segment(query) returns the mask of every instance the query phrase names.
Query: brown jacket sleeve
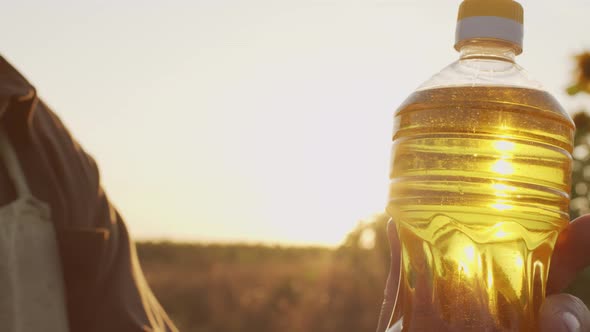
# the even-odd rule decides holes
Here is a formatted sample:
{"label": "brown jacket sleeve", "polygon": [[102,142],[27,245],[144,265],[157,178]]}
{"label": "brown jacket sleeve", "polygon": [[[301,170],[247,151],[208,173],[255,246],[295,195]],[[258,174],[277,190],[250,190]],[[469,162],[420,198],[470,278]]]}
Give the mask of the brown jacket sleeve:
{"label": "brown jacket sleeve", "polygon": [[[35,91],[4,59],[0,58],[0,107],[0,119],[15,147],[30,186],[35,196],[49,204],[52,211],[52,220],[56,227],[66,286],[66,294],[71,332],[113,331],[177,331],[147,285],[140,267],[135,250],[122,218],[109,201],[101,187],[97,165],[72,137],[57,116],[37,98]],[[15,193],[11,189],[0,191],[0,203],[8,202]],[[0,184],[6,183],[6,173],[0,166]]]}

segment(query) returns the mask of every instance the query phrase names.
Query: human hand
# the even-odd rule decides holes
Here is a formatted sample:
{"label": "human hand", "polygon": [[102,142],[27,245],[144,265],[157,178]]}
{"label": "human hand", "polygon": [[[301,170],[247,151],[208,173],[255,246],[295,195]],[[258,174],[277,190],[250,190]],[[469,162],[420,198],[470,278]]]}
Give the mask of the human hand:
{"label": "human hand", "polygon": [[[552,258],[547,287],[547,297],[541,309],[539,326],[542,332],[590,332],[590,312],[583,302],[574,296],[567,294],[560,294],[575,278],[577,274],[590,264],[590,214],[579,218],[568,225],[558,238]],[[387,227],[391,256],[390,269],[384,294],[384,299],[379,318],[377,332],[384,332],[387,328],[390,321],[397,322],[386,332],[395,332],[400,331],[401,323],[401,311],[395,305],[398,290],[400,273],[400,247],[398,234],[394,223],[390,220]]]}

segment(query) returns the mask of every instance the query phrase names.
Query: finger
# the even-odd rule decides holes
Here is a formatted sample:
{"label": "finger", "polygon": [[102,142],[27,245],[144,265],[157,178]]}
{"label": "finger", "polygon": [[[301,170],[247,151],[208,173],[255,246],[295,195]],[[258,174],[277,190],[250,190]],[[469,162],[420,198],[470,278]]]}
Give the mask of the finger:
{"label": "finger", "polygon": [[590,265],[590,255],[587,254],[590,252],[590,215],[585,215],[575,220],[567,226],[565,230],[559,235],[552,258],[547,287],[547,293],[552,294],[559,293],[571,283],[575,279],[576,275],[586,267]]}
{"label": "finger", "polygon": [[399,237],[395,223],[390,219],[387,226],[387,230],[390,247],[390,269],[384,293],[384,300],[382,305],[378,323],[377,332],[384,332],[386,329],[392,317],[394,307],[398,291],[400,270],[400,260],[401,262]]}
{"label": "finger", "polygon": [[542,332],[583,332],[590,331],[590,312],[583,302],[578,298],[569,294],[558,294],[547,297],[541,309],[540,316],[540,328]]}

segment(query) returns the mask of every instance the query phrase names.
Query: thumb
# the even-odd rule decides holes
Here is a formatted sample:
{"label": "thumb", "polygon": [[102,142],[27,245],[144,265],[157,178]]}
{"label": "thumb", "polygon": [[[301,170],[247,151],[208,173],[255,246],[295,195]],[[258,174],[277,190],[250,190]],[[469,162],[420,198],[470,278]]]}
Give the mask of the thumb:
{"label": "thumb", "polygon": [[547,285],[547,293],[552,294],[559,293],[571,283],[576,278],[577,274],[590,265],[590,255],[587,254],[590,252],[590,241],[587,240],[590,238],[590,215],[584,215],[569,223],[565,229],[559,235],[552,258],[549,273],[549,277]]}
{"label": "thumb", "polygon": [[382,305],[378,322],[377,332],[384,332],[392,319],[396,319],[399,317],[392,317],[395,305],[399,283],[400,265],[400,248],[399,237],[397,232],[397,228],[394,222],[390,219],[387,226],[387,230],[390,247],[390,255],[391,259],[390,264],[390,269],[384,293],[384,300]]}
{"label": "thumb", "polygon": [[584,303],[578,298],[569,294],[558,294],[547,297],[541,309],[540,316],[540,329],[544,332],[590,332],[590,312]]}

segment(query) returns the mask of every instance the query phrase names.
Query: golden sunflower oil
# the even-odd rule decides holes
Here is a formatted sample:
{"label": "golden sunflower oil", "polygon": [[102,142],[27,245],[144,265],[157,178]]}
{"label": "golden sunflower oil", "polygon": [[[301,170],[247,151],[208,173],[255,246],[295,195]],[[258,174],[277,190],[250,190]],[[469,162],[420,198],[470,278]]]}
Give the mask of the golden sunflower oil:
{"label": "golden sunflower oil", "polygon": [[572,143],[574,126],[557,101],[546,92],[534,89],[505,86],[467,86],[437,88],[418,91],[411,95],[395,114],[395,133],[393,139],[390,198],[387,210],[397,225],[402,249],[402,273],[397,305],[403,311],[403,331],[537,331],[537,314],[544,298],[550,258],[559,232],[568,222]]}

